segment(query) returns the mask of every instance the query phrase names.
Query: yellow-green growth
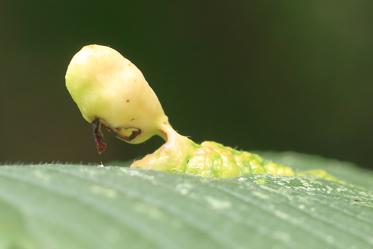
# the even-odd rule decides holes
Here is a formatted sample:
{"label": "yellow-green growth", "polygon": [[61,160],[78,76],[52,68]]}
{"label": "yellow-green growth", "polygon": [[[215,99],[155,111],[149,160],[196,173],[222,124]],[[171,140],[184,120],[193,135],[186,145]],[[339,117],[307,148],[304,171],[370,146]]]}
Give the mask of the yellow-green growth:
{"label": "yellow-green growth", "polygon": [[264,159],[258,155],[244,151],[240,151],[211,141],[206,141],[200,144],[195,143],[190,139],[177,133],[171,126],[165,131],[169,140],[162,146],[153,153],[146,156],[142,159],[134,162],[131,167],[135,168],[173,172],[177,173],[197,175],[205,177],[220,178],[230,178],[250,175],[255,174],[267,174],[275,176],[307,176],[334,181],[339,181],[334,177],[330,175],[325,171],[318,169],[298,172],[290,167]]}
{"label": "yellow-green growth", "polygon": [[198,144],[188,138],[177,133],[170,124],[157,97],[139,69],[131,62],[114,49],[105,46],[95,45],[84,46],[72,59],[66,73],[66,85],[68,90],[83,116],[85,120],[95,125],[95,137],[99,152],[105,149],[99,129],[101,125],[112,131],[120,138],[129,143],[141,143],[156,135],[160,136],[166,141],[158,150],[133,163],[131,167],[135,168],[164,171],[218,178],[229,178],[255,174],[267,174],[279,176],[287,176],[304,175],[331,180],[337,180],[322,170],[315,170],[300,172],[295,172],[292,168],[266,160],[255,154],[230,148],[215,142],[208,141]]}
{"label": "yellow-green growth", "polygon": [[[130,143],[140,143],[145,141],[154,135],[161,135],[159,127],[164,123],[168,123],[167,118],[157,97],[151,88],[148,84],[140,70],[131,62],[114,49],[105,46],[95,45],[89,45],[82,48],[72,59],[68,67],[65,78],[67,88],[82,114],[85,120],[91,123],[98,118],[102,124],[113,131],[120,137]],[[132,139],[126,139],[135,132],[140,133]]]}

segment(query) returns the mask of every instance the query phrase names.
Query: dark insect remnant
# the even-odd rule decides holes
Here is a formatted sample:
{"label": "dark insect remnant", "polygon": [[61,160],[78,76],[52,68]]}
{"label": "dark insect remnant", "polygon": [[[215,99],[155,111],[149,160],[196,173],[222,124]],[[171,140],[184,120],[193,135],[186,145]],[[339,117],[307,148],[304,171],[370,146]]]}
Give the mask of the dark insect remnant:
{"label": "dark insect remnant", "polygon": [[107,147],[107,145],[104,141],[103,135],[101,129],[101,123],[99,119],[97,118],[92,122],[93,132],[94,138],[96,146],[96,149],[99,155],[106,151]]}

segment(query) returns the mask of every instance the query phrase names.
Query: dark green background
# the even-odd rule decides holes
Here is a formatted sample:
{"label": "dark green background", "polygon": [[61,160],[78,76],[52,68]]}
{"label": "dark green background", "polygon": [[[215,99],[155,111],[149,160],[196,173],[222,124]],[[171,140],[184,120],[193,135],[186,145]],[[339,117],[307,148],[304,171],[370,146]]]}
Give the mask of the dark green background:
{"label": "dark green background", "polygon": [[[174,127],[183,134],[191,136],[196,141],[211,139],[245,150],[292,150],[354,161],[371,168],[373,141],[372,83],[373,79],[373,1],[331,1],[319,0],[307,1],[249,0],[235,1],[111,1],[6,1],[0,3],[0,108],[1,113],[0,132],[0,162],[11,161],[31,162],[52,161],[96,162],[100,160],[95,151],[90,126],[82,118],[64,87],[64,74],[70,59],[83,45],[94,43],[108,45],[120,51],[140,68],[158,96]],[[101,159],[105,162],[112,160],[123,160],[141,156],[151,151],[161,144],[161,139],[153,139],[145,145],[128,145],[107,135],[109,150]]]}

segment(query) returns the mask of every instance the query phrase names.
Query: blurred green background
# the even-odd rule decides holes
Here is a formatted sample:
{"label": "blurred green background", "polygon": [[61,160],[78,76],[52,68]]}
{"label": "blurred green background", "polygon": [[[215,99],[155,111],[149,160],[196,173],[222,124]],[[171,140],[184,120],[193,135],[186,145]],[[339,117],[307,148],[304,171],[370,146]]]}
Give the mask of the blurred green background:
{"label": "blurred green background", "polygon": [[154,139],[142,145],[129,145],[106,134],[109,150],[100,158],[96,153],[89,124],[84,121],[65,89],[64,74],[71,57],[84,45],[94,43],[111,46],[121,52],[139,67],[158,96],[174,127],[183,134],[188,135],[198,142],[210,139],[244,150],[289,150],[321,155],[356,162],[372,168],[373,86],[373,17],[372,13],[373,1],[328,1],[320,0],[306,1],[248,0],[234,1],[142,1],[17,1],[3,0],[0,4],[0,66],[1,70],[0,87],[0,162],[43,162],[47,161],[90,162],[131,159],[149,153],[161,144],[161,139]]}

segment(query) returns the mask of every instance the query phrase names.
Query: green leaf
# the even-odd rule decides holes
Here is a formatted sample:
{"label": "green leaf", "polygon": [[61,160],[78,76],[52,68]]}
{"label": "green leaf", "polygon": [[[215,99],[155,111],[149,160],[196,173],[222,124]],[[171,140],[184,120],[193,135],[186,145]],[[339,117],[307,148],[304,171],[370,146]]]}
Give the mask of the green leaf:
{"label": "green leaf", "polygon": [[372,191],[373,191],[373,174],[372,170],[364,169],[352,163],[347,162],[343,162],[333,159],[327,159],[319,156],[309,155],[293,152],[275,153],[277,152],[259,152],[260,155],[266,158],[274,161],[280,163],[302,170],[307,170],[319,168],[325,170],[334,176],[354,185],[364,187]]}
{"label": "green leaf", "polygon": [[356,168],[354,165],[325,159],[292,153],[261,153],[266,157],[271,158],[299,169],[314,168],[326,169],[344,181],[352,183],[357,186],[344,185],[326,181],[302,177],[251,176],[237,179],[219,180],[149,171],[134,170],[124,167],[112,166],[108,167],[52,164],[23,166],[10,165],[0,167],[0,248],[11,249],[49,249],[154,248],[336,248],[373,248],[373,173]]}

